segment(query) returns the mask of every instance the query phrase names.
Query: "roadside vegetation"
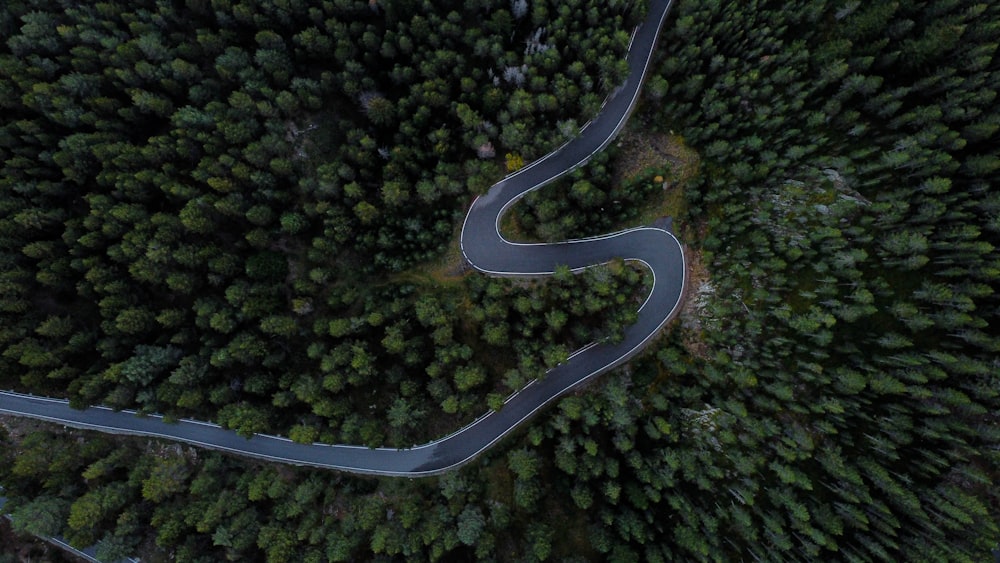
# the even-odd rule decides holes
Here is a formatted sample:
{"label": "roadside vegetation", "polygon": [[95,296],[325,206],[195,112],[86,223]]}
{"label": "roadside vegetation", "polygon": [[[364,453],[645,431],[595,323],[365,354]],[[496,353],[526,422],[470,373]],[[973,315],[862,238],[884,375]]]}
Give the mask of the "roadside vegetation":
{"label": "roadside vegetation", "polygon": [[[698,173],[699,159],[696,151],[686,145],[682,136],[653,130],[642,117],[637,116],[616,141],[584,166],[546,187],[530,193],[513,206],[501,223],[503,235],[512,240],[545,241],[552,242],[607,233],[630,227],[649,225],[664,217],[687,218],[685,188]],[[694,233],[690,231],[688,239],[694,239]]]}
{"label": "roadside vegetation", "polygon": [[54,563],[64,563],[78,561],[59,548],[53,546],[38,538],[26,533],[19,534],[13,530],[12,523],[4,517],[0,522],[0,563],[20,563],[26,561],[44,561]]}
{"label": "roadside vegetation", "polygon": [[[214,420],[243,434],[272,431],[305,440],[408,445],[481,415],[495,394],[505,396],[550,367],[575,344],[614,334],[629,317],[616,309],[641,297],[640,281],[622,270],[526,288],[453,271],[452,238],[468,201],[504,174],[505,153],[530,160],[548,151],[596,111],[607,92],[621,80],[629,26],[641,16],[641,4],[620,2],[503,2],[322,2],[314,6],[260,2],[109,2],[91,5],[29,1],[7,3],[0,12],[0,108],[2,299],[0,377],[6,386],[69,397],[76,406],[96,404]],[[472,353],[494,348],[509,361],[500,366]],[[503,303],[484,307],[484,294]]]}

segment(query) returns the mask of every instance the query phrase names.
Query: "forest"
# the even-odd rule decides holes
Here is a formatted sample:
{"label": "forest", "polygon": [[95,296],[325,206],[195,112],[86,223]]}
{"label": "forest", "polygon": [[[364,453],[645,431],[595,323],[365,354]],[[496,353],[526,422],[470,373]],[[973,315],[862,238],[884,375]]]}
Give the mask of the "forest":
{"label": "forest", "polygon": [[[9,5],[4,11],[3,102],[3,300],[0,369],[6,385],[69,397],[77,406],[99,404],[217,421],[246,435],[267,430],[307,441],[408,445],[428,440],[471,420],[582,344],[619,332],[646,283],[630,267],[602,269],[535,288],[446,271],[442,281],[417,277],[447,247],[471,194],[480,193],[520,159],[537,157],[561,142],[619,81],[630,24],[640,7],[600,3],[394,2],[383,7],[362,2],[325,2],[320,5],[191,2],[102,3],[87,7],[39,2]],[[458,25],[483,18],[481,28]]]}
{"label": "forest", "polygon": [[[1000,108],[1000,5],[960,1],[679,0],[663,30],[655,65],[627,135],[675,134],[700,155],[697,171],[677,185],[684,203],[675,228],[704,267],[683,317],[641,356],[549,409],[524,429],[458,472],[420,480],[365,478],[261,463],[169,443],[64,430],[2,418],[0,476],[17,529],[98,547],[102,556],[185,561],[509,560],[710,561],[984,561],[1000,544],[1000,252]],[[95,3],[15,1],[0,9],[0,207],[0,386],[124,408],[215,420],[242,433],[275,432],[300,440],[405,445],[444,434],[489,408],[584,342],[618,335],[645,294],[644,272],[625,263],[529,283],[493,279],[449,266],[464,206],[497,179],[557,146],[590,118],[620,79],[629,30],[645,10],[641,2],[509,1],[146,1]],[[662,196],[658,176],[672,177],[668,161],[621,180],[626,151],[614,148],[514,209],[518,236],[546,241],[624,228]]]}

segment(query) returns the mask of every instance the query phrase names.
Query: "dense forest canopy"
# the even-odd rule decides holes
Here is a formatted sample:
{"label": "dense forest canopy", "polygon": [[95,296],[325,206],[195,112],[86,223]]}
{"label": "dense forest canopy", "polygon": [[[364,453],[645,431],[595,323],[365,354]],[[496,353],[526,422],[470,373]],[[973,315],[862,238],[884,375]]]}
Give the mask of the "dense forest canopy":
{"label": "dense forest canopy", "polygon": [[[184,561],[231,559],[302,561],[369,559],[983,561],[1000,541],[1000,298],[995,291],[1000,277],[1000,109],[1000,5],[950,0],[679,1],[660,41],[658,62],[629,133],[674,132],[701,154],[701,165],[684,185],[679,231],[707,268],[694,282],[689,310],[649,352],[543,415],[526,431],[459,472],[420,481],[362,479],[254,463],[185,447],[8,425],[0,473],[17,525],[36,533],[61,533],[77,544],[98,542],[106,556],[156,552]],[[10,3],[0,11],[0,124],[0,265],[0,380],[6,386],[69,396],[73,401],[208,416],[242,431],[288,431],[294,438],[394,443],[447,431],[592,337],[614,337],[643,293],[641,275],[624,264],[525,286],[482,277],[428,275],[413,265],[443,252],[470,196],[573,134],[622,76],[620,61],[641,3],[531,0],[446,2],[192,2]],[[649,177],[669,174],[667,163],[614,185],[615,151],[519,207],[523,235],[544,238],[597,234],[631,218],[626,203],[644,206],[661,196]]]}
{"label": "dense forest canopy", "polygon": [[[373,444],[413,444],[448,430],[480,413],[591,338],[614,336],[633,313],[631,303],[644,295],[631,269],[604,270],[527,291],[502,281],[471,278],[435,285],[416,281],[403,270],[443,251],[468,200],[502,176],[508,164],[536,157],[576,132],[622,76],[630,22],[642,14],[639,4],[619,2],[404,2],[240,3],[196,2],[10,3],[3,9],[2,94],[3,317],[1,370],[8,385],[69,396],[77,406],[95,403],[216,420],[241,432],[276,431],[301,439]],[[358,413],[361,402],[376,414]]]}

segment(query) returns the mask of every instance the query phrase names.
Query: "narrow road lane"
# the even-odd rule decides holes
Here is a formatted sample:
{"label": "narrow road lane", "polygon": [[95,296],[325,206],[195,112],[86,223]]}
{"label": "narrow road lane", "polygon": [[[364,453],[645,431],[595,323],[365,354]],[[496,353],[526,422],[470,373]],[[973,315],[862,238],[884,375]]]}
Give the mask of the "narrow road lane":
{"label": "narrow road lane", "polygon": [[622,343],[589,345],[510,398],[500,411],[487,413],[471,424],[442,439],[409,449],[371,448],[346,445],[301,445],[279,437],[258,435],[249,440],[213,424],[187,420],[172,425],[155,416],[139,417],[129,411],[115,412],[102,406],[76,411],[63,400],[0,392],[0,413],[35,418],[75,427],[112,433],[153,436],[277,462],[326,468],[355,473],[414,477],[445,472],[470,461],[553,400],[582,383],[621,364],[647,344],[674,314],[682,298],[685,270],[682,247],[672,234],[660,228],[644,227],[587,239],[551,244],[516,244],[502,238],[498,227],[502,214],[519,198],[583,164],[615,138],[634,107],[662,25],[673,0],[652,0],[647,18],[635,31],[628,58],[630,72],[626,81],[608,101],[600,114],[581,131],[580,135],[564,146],[498,183],[473,203],[462,229],[462,254],[477,269],[488,274],[509,276],[550,274],[561,263],[577,270],[621,258],[640,261],[650,268],[655,282],[650,294],[640,310],[637,323],[627,328]]}

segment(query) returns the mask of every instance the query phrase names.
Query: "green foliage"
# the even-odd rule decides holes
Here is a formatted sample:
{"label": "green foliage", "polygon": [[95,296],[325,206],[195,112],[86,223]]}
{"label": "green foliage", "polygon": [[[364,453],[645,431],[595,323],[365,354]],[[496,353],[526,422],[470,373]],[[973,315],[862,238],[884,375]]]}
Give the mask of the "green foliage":
{"label": "green foliage", "polygon": [[464,544],[470,546],[474,546],[479,541],[486,523],[485,519],[481,511],[476,507],[468,504],[458,518],[457,535],[458,539]]}
{"label": "green foliage", "polygon": [[[704,254],[713,282],[699,289],[696,318],[653,359],[635,362],[631,379],[656,391],[632,406],[616,391],[590,407],[609,415],[605,427],[614,432],[604,456],[617,461],[615,470],[582,486],[578,477],[594,453],[579,435],[594,425],[556,416],[560,444],[578,442],[587,454],[559,457],[556,465],[575,476],[573,496],[607,521],[624,522],[596,546],[608,555],[643,549],[650,527],[627,525],[629,510],[677,521],[671,541],[660,545],[661,556],[677,559],[723,558],[894,559],[911,557],[916,545],[927,560],[975,560],[986,557],[1000,536],[991,466],[997,433],[975,431],[990,425],[998,396],[983,387],[996,376],[995,294],[973,286],[995,282],[996,231],[983,228],[982,211],[995,205],[981,188],[997,181],[987,155],[996,152],[967,125],[995,112],[991,93],[971,94],[998,85],[996,65],[964,65],[975,44],[960,44],[941,35],[940,25],[960,27],[982,41],[994,41],[998,10],[966,10],[952,2],[930,15],[918,3],[856,4],[802,2],[753,10],[727,2],[680,5],[677,25],[665,37],[678,51],[661,65],[660,101],[648,122],[680,132],[705,155],[699,189],[689,190],[688,220],[705,225]],[[963,499],[961,513],[945,515],[940,508],[943,489]],[[957,475],[969,475],[963,486],[953,485]],[[733,501],[721,506],[719,493]]]}
{"label": "green foliage", "polygon": [[70,503],[65,499],[54,497],[40,496],[28,502],[9,513],[16,531],[43,537],[50,537],[59,533],[62,529],[69,513]]}
{"label": "green foliage", "polygon": [[657,194],[662,193],[662,183],[653,179],[669,172],[669,166],[650,168],[635,176],[620,182],[614,181],[614,163],[618,150],[613,146],[597,155],[584,166],[542,190],[533,191],[511,210],[513,221],[527,237],[549,241],[557,241],[588,236],[618,230],[621,225],[636,226],[635,222],[641,212]]}
{"label": "green foliage", "polygon": [[140,345],[135,348],[133,356],[121,364],[119,371],[122,377],[141,386],[148,385],[167,370],[175,366],[181,355],[181,351],[172,347],[160,347]]}

